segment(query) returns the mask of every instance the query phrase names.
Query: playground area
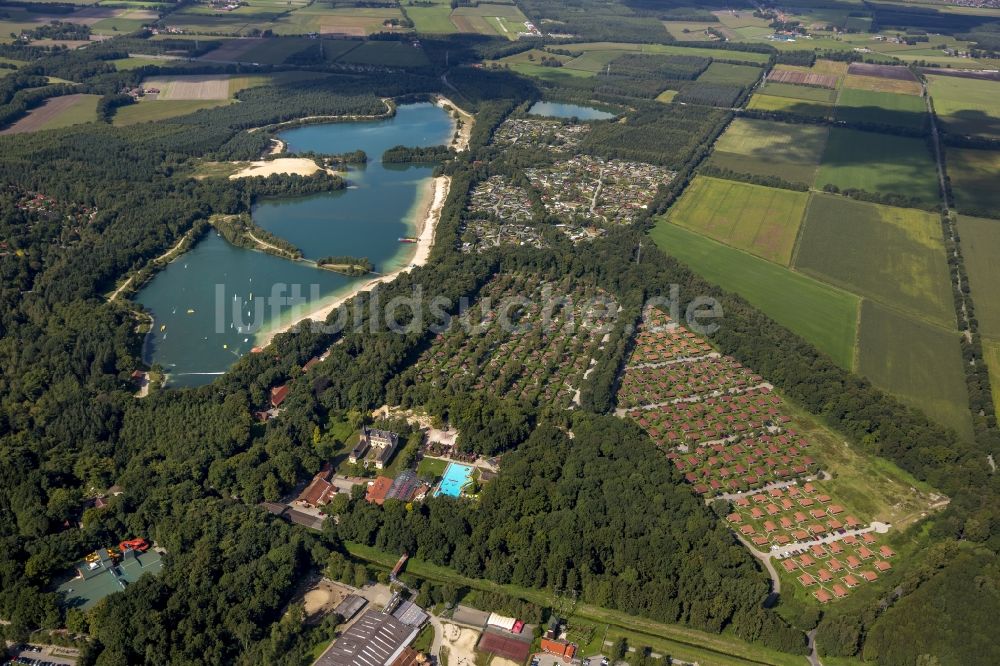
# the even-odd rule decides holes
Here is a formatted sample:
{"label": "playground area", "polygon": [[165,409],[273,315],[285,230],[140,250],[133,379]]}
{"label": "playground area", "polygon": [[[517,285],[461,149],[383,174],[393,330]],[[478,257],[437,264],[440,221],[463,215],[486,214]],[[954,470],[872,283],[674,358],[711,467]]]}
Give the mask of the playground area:
{"label": "playground area", "polygon": [[324,578],[318,581],[304,593],[302,599],[303,607],[307,620],[312,623],[318,622],[333,612],[338,606],[351,592],[347,587]]}
{"label": "playground area", "polygon": [[88,573],[81,576],[79,568],[73,572],[77,574],[57,586],[56,592],[62,595],[64,604],[68,607],[75,607],[85,611],[94,606],[97,602],[113,593],[121,591],[147,573],[158,574],[164,567],[160,552],[153,550],[141,553],[131,549],[123,554],[119,563],[103,563],[98,567],[92,569],[85,563],[80,564]]}
{"label": "playground area", "polygon": [[447,650],[449,666],[476,666],[476,656],[475,647],[479,639],[479,632],[472,629],[464,628],[456,625],[444,623],[442,627],[442,648]]}

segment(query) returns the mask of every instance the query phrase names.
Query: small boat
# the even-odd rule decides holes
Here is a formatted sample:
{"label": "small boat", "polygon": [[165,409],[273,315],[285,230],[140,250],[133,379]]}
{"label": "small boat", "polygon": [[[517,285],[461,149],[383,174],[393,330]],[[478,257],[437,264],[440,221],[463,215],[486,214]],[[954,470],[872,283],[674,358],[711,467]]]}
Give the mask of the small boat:
{"label": "small boat", "polygon": [[162,332],[166,329],[166,325],[165,324],[160,326],[160,332]]}
{"label": "small boat", "polygon": [[244,338],[244,342],[243,340],[244,343],[248,342],[248,338]]}
{"label": "small boat", "polygon": [[223,349],[228,349],[228,345],[226,344],[224,344],[223,347]]}
{"label": "small boat", "polygon": [[196,311],[193,309],[188,309],[187,312],[187,314],[192,314]]}
{"label": "small boat", "polygon": [[399,237],[397,242],[406,243],[417,243],[417,239],[416,238],[408,237]]}

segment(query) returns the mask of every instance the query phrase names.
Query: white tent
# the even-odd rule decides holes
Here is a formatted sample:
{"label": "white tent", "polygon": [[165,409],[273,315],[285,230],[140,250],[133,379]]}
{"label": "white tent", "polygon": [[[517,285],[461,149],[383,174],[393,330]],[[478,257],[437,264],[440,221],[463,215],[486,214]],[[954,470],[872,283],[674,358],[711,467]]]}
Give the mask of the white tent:
{"label": "white tent", "polygon": [[487,625],[501,628],[509,632],[513,631],[513,628],[517,620],[514,618],[502,616],[495,613],[491,613],[488,618]]}

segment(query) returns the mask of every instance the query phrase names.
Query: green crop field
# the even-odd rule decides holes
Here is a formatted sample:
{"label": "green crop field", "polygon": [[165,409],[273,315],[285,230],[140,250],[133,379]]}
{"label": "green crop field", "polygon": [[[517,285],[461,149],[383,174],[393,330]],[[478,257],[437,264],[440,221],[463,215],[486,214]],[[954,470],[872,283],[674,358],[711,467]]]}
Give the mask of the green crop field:
{"label": "green crop field", "polygon": [[243,53],[240,59],[245,62],[254,62],[263,64],[278,65],[283,64],[289,57],[310,47],[316,41],[305,38],[271,38],[260,40]]}
{"label": "green crop field", "polygon": [[[963,216],[959,216],[958,229],[961,239],[961,245],[980,332],[985,336],[1000,339],[1000,291],[997,287],[997,280],[1000,275],[1000,221]],[[1000,394],[1000,384],[993,389]]]}
{"label": "green crop field", "polygon": [[122,107],[117,110],[113,119],[113,125],[118,126],[129,125],[144,122],[158,121],[190,114],[202,109],[211,108],[232,103],[231,100],[145,100],[137,103]]}
{"label": "green crop field", "polygon": [[813,182],[827,138],[829,130],[826,126],[807,124],[792,124],[752,119],[736,118],[717,142],[709,163],[720,168],[725,168],[740,172],[779,177],[792,182],[799,182],[809,185]]}
{"label": "green crop field", "polygon": [[997,186],[997,175],[1000,171],[1000,151],[978,150],[946,147],[946,166],[951,182],[957,208],[961,211],[964,207],[973,209],[977,215],[988,215],[1000,218],[1000,190]]}
{"label": "green crop field", "polygon": [[799,227],[804,216],[809,194],[699,176],[693,181],[679,201],[670,210],[669,221],[763,258],[786,266],[790,261]]}
{"label": "green crop field", "polygon": [[863,303],[858,342],[858,371],[881,388],[892,393],[908,404],[923,410],[928,416],[968,438],[973,436],[958,333],[903,314],[866,299]]}
{"label": "green crop field", "polygon": [[664,26],[668,33],[678,41],[705,41],[713,38],[705,33],[706,29],[711,28],[718,30],[726,30],[721,24],[714,22],[674,21],[664,21]]}
{"label": "green crop field", "polygon": [[930,202],[937,201],[939,194],[936,169],[929,149],[923,139],[860,131],[837,127],[831,129],[830,134],[817,177],[816,186],[821,188],[829,183],[843,189],[859,189],[883,194],[890,193],[903,195]]}
{"label": "green crop field", "polygon": [[408,66],[420,66],[428,64],[424,51],[405,42],[382,41],[365,42],[338,58],[338,62],[391,66],[403,67]]}
{"label": "green crop field", "polygon": [[982,340],[984,358],[988,368],[995,411],[1000,414],[1000,340],[994,340],[983,337]]}
{"label": "green crop field", "polygon": [[686,264],[708,280],[729,291],[737,293],[776,321],[810,342],[844,368],[851,368],[853,364],[858,312],[860,299],[854,295],[783,267],[686,230],[660,218],[650,235],[662,250]]}
{"label": "green crop field", "polygon": [[714,58],[721,58],[726,60],[762,64],[766,63],[770,57],[766,54],[761,53],[734,51],[721,51],[716,49],[697,47],[688,47],[677,45],[651,44],[639,44],[619,42],[583,42],[560,44],[559,47],[572,51],[589,52],[616,52],[616,56],[628,52],[638,52],[650,54],[686,55]]}
{"label": "green crop field", "polygon": [[817,194],[811,200],[794,260],[797,269],[855,293],[933,320],[943,326],[954,325],[954,307],[940,221],[937,215],[919,210],[877,205],[837,196]]}
{"label": "green crop field", "polygon": [[839,121],[861,123],[865,122],[919,129],[925,127],[927,120],[926,106],[923,98],[911,95],[850,89],[843,89],[840,94],[835,112],[835,119]]}
{"label": "green crop field", "polygon": [[449,34],[458,32],[450,17],[452,9],[449,3],[443,3],[430,6],[404,5],[405,12],[414,23],[414,27],[417,32],[431,34]]}
{"label": "green crop field", "polygon": [[777,111],[795,114],[807,117],[824,118],[831,116],[833,109],[832,105],[821,102],[813,101],[755,93],[751,98],[747,108],[762,111]]}
{"label": "green crop field", "polygon": [[706,83],[729,84],[749,86],[756,82],[763,73],[763,68],[747,65],[738,65],[727,63],[714,62],[697,78],[699,82]]}
{"label": "green crop field", "polygon": [[759,88],[762,95],[781,97],[805,101],[820,102],[826,104],[833,104],[837,98],[837,91],[833,89],[778,82],[768,82]]}
{"label": "green crop field", "polygon": [[74,102],[60,113],[42,125],[39,129],[47,130],[60,128],[83,123],[93,122],[97,121],[97,105],[101,95],[88,94],[74,95]]}
{"label": "green crop field", "polygon": [[939,75],[928,75],[928,90],[933,100],[936,114],[940,117],[945,130],[951,133],[981,136],[1000,139],[1000,82]]}

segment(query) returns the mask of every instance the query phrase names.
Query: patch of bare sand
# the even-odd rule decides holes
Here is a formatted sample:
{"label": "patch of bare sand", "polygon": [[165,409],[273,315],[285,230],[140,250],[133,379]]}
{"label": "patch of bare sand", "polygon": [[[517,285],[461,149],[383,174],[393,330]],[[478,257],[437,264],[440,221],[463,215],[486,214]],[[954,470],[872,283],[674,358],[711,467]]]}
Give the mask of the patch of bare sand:
{"label": "patch of bare sand", "polygon": [[228,177],[231,179],[262,176],[264,177],[279,174],[291,174],[309,176],[318,172],[321,168],[314,160],[306,158],[278,158],[270,160],[262,160],[251,162],[244,168]]}
{"label": "patch of bare sand", "polygon": [[449,666],[475,666],[475,647],[481,635],[477,631],[451,624],[446,623],[442,625],[442,646],[448,648],[448,658]]}

